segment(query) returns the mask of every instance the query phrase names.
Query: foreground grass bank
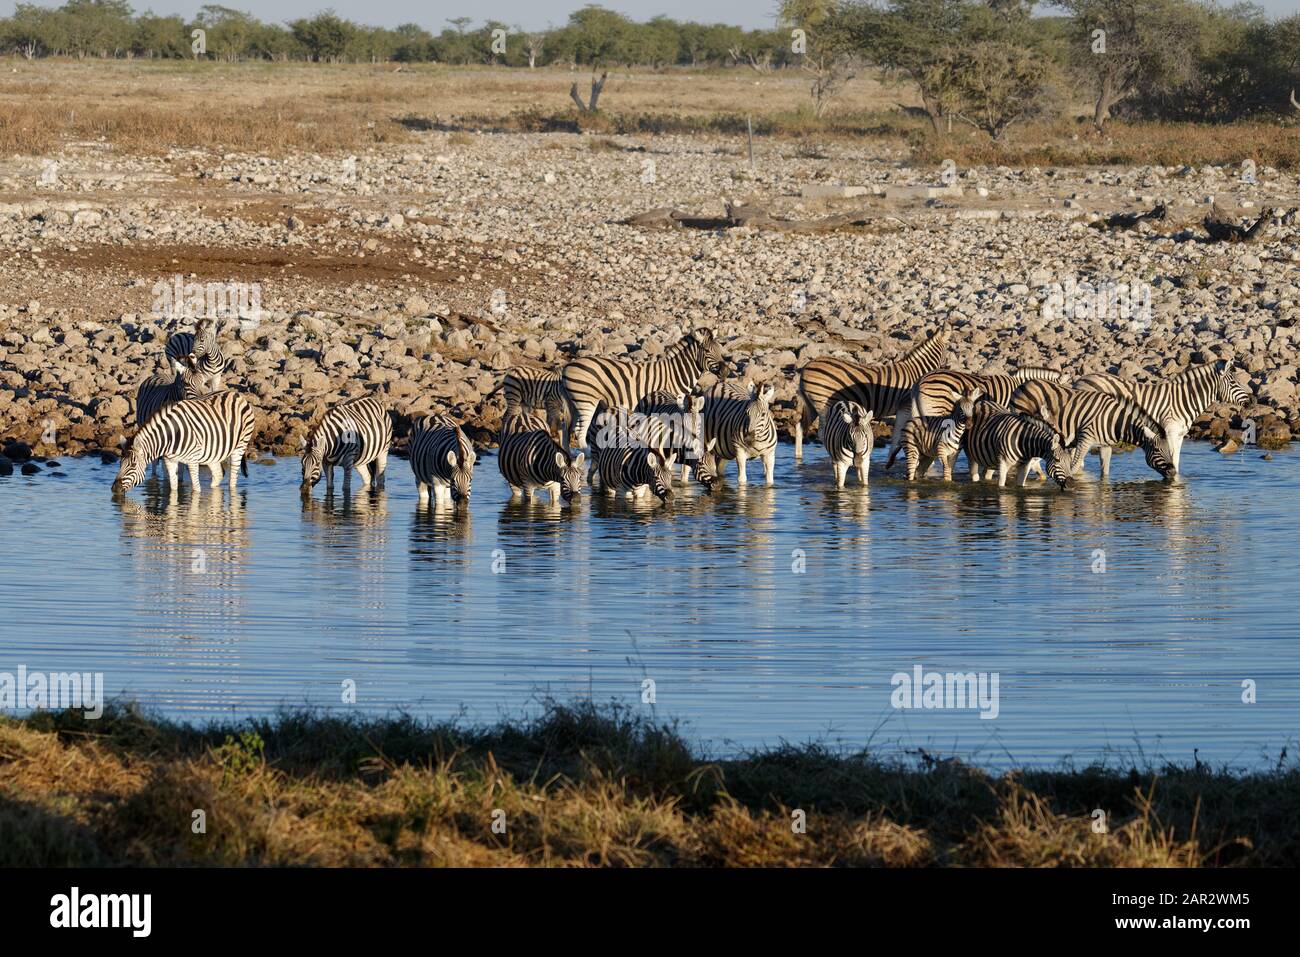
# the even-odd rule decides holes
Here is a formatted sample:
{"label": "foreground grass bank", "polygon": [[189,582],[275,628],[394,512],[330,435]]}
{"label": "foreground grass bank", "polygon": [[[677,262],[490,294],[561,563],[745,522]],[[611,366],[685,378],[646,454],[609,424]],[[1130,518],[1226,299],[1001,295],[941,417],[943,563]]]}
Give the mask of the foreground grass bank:
{"label": "foreground grass bank", "polygon": [[[540,866],[1293,866],[1300,862],[1300,770],[1291,768],[1244,776],[1205,768],[1056,770],[993,776],[951,760],[902,765],[810,745],[762,751],[735,760],[705,761],[673,729],[620,709],[551,705],[536,719],[477,729],[398,718],[365,720],[296,713],[269,720],[196,728],[151,718],[128,706],[114,706],[95,722],[72,712],[0,719],[0,866],[125,865]],[[1104,832],[1093,826],[1098,809],[1107,815]]]}

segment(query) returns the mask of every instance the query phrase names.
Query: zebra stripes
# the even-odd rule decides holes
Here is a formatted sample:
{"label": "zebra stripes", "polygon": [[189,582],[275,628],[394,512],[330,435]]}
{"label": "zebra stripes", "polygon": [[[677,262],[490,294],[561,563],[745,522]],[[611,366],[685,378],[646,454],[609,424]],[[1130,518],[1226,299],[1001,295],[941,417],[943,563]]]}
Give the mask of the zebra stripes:
{"label": "zebra stripes", "polygon": [[766,485],[772,485],[777,439],[776,426],[770,410],[775,388],[770,384],[746,392],[722,382],[706,395],[703,413],[704,441],[718,480],[723,478],[728,460],[736,459],[738,469],[738,483],[743,486],[747,484],[746,463],[749,458],[762,459]]}
{"label": "zebra stripes", "polygon": [[674,454],[681,467],[683,481],[692,472],[700,485],[711,493],[718,479],[706,461],[703,420],[705,397],[701,392],[674,396],[661,390],[649,394],[639,402],[631,418],[632,427],[636,428],[637,414],[643,415],[641,430],[649,447],[659,450],[664,455]]}
{"label": "zebra stripes", "polygon": [[1060,434],[1043,421],[1032,416],[1015,413],[986,399],[976,403],[973,413],[967,423],[962,443],[969,462],[972,482],[979,482],[984,472],[990,479],[996,471],[998,487],[1004,486],[1009,472],[1014,468],[1016,485],[1024,487],[1031,464],[1036,458],[1045,461],[1047,474],[1063,489],[1069,488],[1091,437],[1088,426],[1081,432],[1076,448],[1067,447]]}
{"label": "zebra stripes", "polygon": [[219,324],[216,319],[206,318],[197,321],[194,333],[176,333],[169,338],[165,348],[166,358],[171,361],[173,369],[178,373],[184,372],[188,365],[188,357],[193,355],[197,361],[199,370],[207,379],[207,392],[220,391],[223,387],[223,377],[228,363],[221,350],[217,336]]}
{"label": "zebra stripes", "polygon": [[1040,367],[1023,367],[1011,374],[980,375],[951,369],[938,370],[924,374],[912,388],[907,401],[899,407],[895,421],[890,452],[884,468],[891,468],[900,449],[901,437],[908,420],[914,416],[946,416],[953,410],[962,395],[976,389],[992,402],[1006,407],[1014,390],[1025,382],[1036,379],[1065,383],[1067,375],[1057,370]]}
{"label": "zebra stripes", "polygon": [[532,501],[536,489],[547,489],[553,505],[560,499],[567,503],[580,494],[584,480],[585,455],[581,452],[574,457],[547,432],[544,421],[525,413],[504,422],[498,450],[498,467],[512,491],[512,499],[522,496]]}
{"label": "zebra stripes", "polygon": [[[1175,469],[1179,468],[1181,446],[1194,421],[1217,404],[1225,404],[1240,408],[1247,406],[1251,400],[1251,394],[1239,384],[1228,362],[1199,364],[1169,379],[1151,382],[1139,382],[1104,373],[1087,374],[1074,382],[1075,390],[1099,392],[1131,401],[1152,417],[1164,430]],[[1108,465],[1111,450],[1107,447],[1102,450],[1103,461]]]}
{"label": "zebra stripes", "polygon": [[608,496],[625,492],[629,498],[641,499],[650,491],[663,502],[671,499],[675,455],[667,455],[643,443],[639,437],[628,432],[620,433],[607,425],[602,430],[601,444],[593,451],[592,489],[598,483]]}
{"label": "zebra stripes", "polygon": [[205,378],[187,355],[187,368],[173,376],[169,376],[164,373],[154,375],[142,382],[137,391],[135,416],[137,428],[142,427],[161,409],[184,399],[200,398],[209,393],[203,388]]}
{"label": "zebra stripes", "polygon": [[371,479],[369,465],[374,464],[376,485],[382,485],[388,452],[392,441],[392,424],[386,407],[382,401],[372,396],[363,396],[347,400],[329,410],[309,433],[305,441],[306,449],[302,459],[302,492],[307,495],[325,473],[328,490],[332,491],[334,466],[343,467],[345,488],[350,487],[351,470],[355,469],[361,478],[363,487],[369,487]]}
{"label": "zebra stripes", "polygon": [[1147,465],[1168,481],[1177,474],[1168,440],[1161,425],[1140,407],[1129,400],[1093,391],[1076,391],[1058,384],[1033,380],[1018,388],[1012,397],[1011,410],[1038,417],[1062,435],[1067,445],[1075,445],[1085,426],[1091,426],[1088,446],[1080,450],[1078,467],[1092,447],[1101,446],[1101,470],[1103,478],[1109,474],[1110,448],[1125,443],[1143,448]]}
{"label": "zebra stripes", "polygon": [[867,486],[871,452],[874,444],[874,434],[871,427],[872,413],[855,402],[837,401],[823,414],[821,425],[822,441],[830,459],[837,488],[843,488],[850,468],[856,468],[860,485]]}
{"label": "zebra stripes", "polygon": [[214,488],[221,484],[223,463],[230,463],[230,489],[235,489],[239,469],[247,474],[244,456],[254,432],[255,416],[247,400],[237,392],[227,390],[201,398],[180,400],[158,411],[139,429],[123,455],[112,489],[115,495],[122,494],[139,484],[148,465],[161,457],[165,462],[169,484],[173,491],[178,487],[177,469],[180,464],[186,464],[194,490],[200,489],[200,468],[209,467]]}
{"label": "zebra stripes", "polygon": [[587,447],[587,434],[598,406],[602,403],[611,408],[633,409],[641,399],[650,393],[659,390],[675,394],[694,389],[705,372],[721,375],[726,370],[726,363],[718,344],[709,329],[695,329],[658,359],[644,362],[632,362],[613,357],[580,357],[567,364],[562,371],[562,385],[572,431],[567,444]]}
{"label": "zebra stripes", "polygon": [[878,421],[895,415],[915,384],[922,376],[939,368],[946,352],[949,327],[944,323],[932,334],[896,360],[869,366],[830,357],[811,360],[801,369],[797,397],[799,415],[795,430],[795,458],[802,458],[803,431],[811,428],[830,403],[839,400],[853,401],[872,412]]}
{"label": "zebra stripes", "polygon": [[962,439],[974,412],[975,404],[983,393],[977,385],[959,396],[956,405],[949,414],[941,416],[917,415],[907,419],[900,442],[907,464],[907,479],[912,482],[918,475],[924,478],[934,460],[938,459],[942,463],[944,481],[951,481],[957,455],[962,446]]}
{"label": "zebra stripes", "polygon": [[502,387],[506,404],[506,416],[516,415],[522,410],[544,410],[546,417],[547,427],[557,434],[563,434],[562,430],[568,427],[568,409],[564,391],[561,373],[543,369],[521,366],[510,369],[503,378]]}
{"label": "zebra stripes", "polygon": [[447,415],[431,415],[413,420],[410,444],[410,464],[416,480],[420,504],[429,502],[429,490],[432,485],[435,504],[465,502],[471,497],[472,474],[476,456],[473,446],[459,425]]}

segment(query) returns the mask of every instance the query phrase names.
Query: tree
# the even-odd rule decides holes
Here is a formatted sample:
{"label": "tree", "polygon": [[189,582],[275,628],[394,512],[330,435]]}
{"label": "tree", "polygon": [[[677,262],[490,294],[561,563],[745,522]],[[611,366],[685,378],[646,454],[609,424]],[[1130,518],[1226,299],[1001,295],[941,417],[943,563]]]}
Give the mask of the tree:
{"label": "tree", "polygon": [[790,30],[792,35],[791,49],[797,56],[800,69],[811,77],[810,90],[813,101],[815,117],[822,117],[826,108],[856,74],[852,33],[839,18],[835,0],[782,0],[779,16],[782,28]]}
{"label": "tree", "polygon": [[310,19],[299,19],[289,24],[294,37],[306,50],[310,58],[319,61],[339,62],[343,60],[357,33],[357,28],[349,22],[341,19],[331,12],[327,12]]}
{"label": "tree", "polygon": [[1038,111],[1041,104],[1047,65],[1046,59],[1036,51],[1006,41],[984,41],[971,44],[960,52],[953,62],[953,72],[960,99],[958,117],[998,141],[1013,123]]}
{"label": "tree", "polygon": [[1060,0],[1059,6],[1071,13],[1073,24],[1069,56],[1074,68],[1092,88],[1094,125],[1100,132],[1117,104],[1141,90],[1172,84],[1189,77],[1196,63],[1197,42],[1205,10],[1186,0]]}

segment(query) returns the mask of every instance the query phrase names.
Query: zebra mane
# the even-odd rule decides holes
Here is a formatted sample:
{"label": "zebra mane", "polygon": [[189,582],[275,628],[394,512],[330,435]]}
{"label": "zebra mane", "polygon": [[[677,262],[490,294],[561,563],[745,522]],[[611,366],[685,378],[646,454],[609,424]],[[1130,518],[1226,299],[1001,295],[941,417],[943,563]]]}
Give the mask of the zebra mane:
{"label": "zebra mane", "polygon": [[950,328],[945,321],[938,326],[935,331],[922,341],[908,349],[896,362],[904,362],[916,358],[927,357],[933,351],[941,348],[946,345],[948,335]]}
{"label": "zebra mane", "polygon": [[1107,396],[1115,402],[1120,408],[1137,427],[1147,429],[1161,439],[1167,439],[1164,427],[1159,423],[1139,405],[1126,398],[1118,396]]}

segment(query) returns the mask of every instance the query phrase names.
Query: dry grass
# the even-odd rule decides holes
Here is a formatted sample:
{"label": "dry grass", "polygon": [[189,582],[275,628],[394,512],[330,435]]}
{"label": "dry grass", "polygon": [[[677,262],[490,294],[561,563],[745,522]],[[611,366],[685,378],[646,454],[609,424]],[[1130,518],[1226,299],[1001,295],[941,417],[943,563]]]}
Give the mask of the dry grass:
{"label": "dry grass", "polygon": [[45,154],[68,142],[101,138],[130,153],[161,154],[173,147],[245,150],[271,155],[297,151],[340,151],[411,139],[412,131],[435,129],[452,133],[451,145],[472,143],[467,134],[478,130],[587,132],[603,135],[674,133],[743,137],[751,120],[756,135],[804,139],[806,156],[818,156],[820,143],[853,139],[912,154],[917,162],[936,163],[948,157],[963,165],[1061,165],[1238,163],[1247,158],[1284,169],[1300,168],[1300,127],[1257,123],[1217,126],[1191,124],[1115,123],[1106,136],[1096,135],[1086,123],[1063,119],[1014,129],[1002,145],[959,124],[951,136],[936,140],[927,122],[901,114],[898,104],[916,105],[912,89],[870,77],[856,78],[824,119],[813,117],[806,78],[794,70],[763,75],[742,70],[615,73],[607,83],[599,115],[580,115],[568,99],[569,84],[586,76],[561,69],[517,70],[429,65],[408,66],[265,63],[14,60],[11,73],[0,74],[0,151]]}
{"label": "dry grass", "polygon": [[[907,766],[811,746],[787,747],[717,762],[694,755],[675,730],[615,708],[550,705],[538,719],[479,729],[396,720],[343,719],[292,712],[276,719],[200,729],[151,719],[128,707],[113,707],[96,723],[72,713],[0,720],[0,866],[133,865],[498,866],[1104,866],[1293,865],[1300,860],[1300,770],[1240,776],[1207,768],[1049,771],[994,777],[951,760]],[[1105,834],[1092,829],[1092,810],[1106,809],[1111,824]],[[206,812],[205,834],[190,827],[196,808]],[[791,828],[794,810],[806,812],[806,833]],[[492,829],[495,812],[504,812],[505,831]]]}

